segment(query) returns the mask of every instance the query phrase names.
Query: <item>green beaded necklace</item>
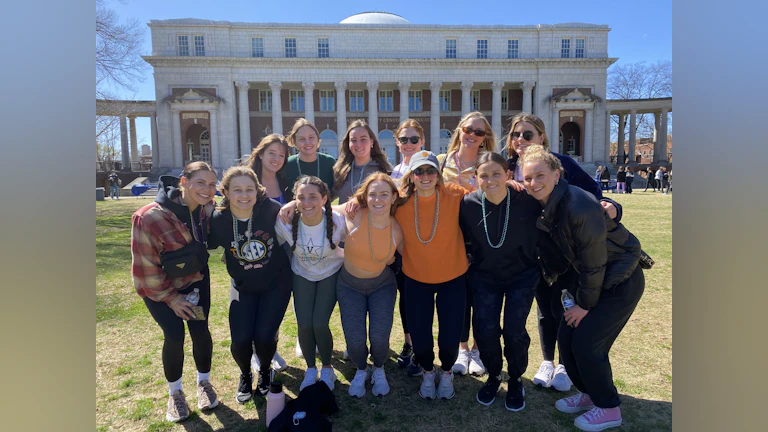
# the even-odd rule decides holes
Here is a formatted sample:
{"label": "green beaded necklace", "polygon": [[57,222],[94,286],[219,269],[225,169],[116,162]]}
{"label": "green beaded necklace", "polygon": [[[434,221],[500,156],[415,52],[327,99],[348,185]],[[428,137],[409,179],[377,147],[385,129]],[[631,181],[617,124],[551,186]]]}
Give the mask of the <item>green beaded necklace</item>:
{"label": "green beaded necklace", "polygon": [[497,249],[501,247],[504,243],[507,231],[510,211],[510,192],[507,187],[507,196],[506,211],[504,225],[502,233],[498,244],[495,245],[491,242],[488,231],[486,216],[485,204],[486,196],[485,192],[482,193],[481,206],[482,204],[482,217],[485,234],[488,243],[492,248]]}

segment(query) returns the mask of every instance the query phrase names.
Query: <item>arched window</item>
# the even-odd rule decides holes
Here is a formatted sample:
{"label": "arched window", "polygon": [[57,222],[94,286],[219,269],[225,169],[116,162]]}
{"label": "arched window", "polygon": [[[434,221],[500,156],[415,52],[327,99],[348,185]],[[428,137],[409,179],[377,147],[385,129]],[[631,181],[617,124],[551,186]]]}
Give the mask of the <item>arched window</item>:
{"label": "arched window", "polygon": [[320,145],[319,152],[333,156],[334,158],[338,157],[338,137],[336,133],[330,129],[326,129],[320,133]]}
{"label": "arched window", "polygon": [[446,153],[452,137],[453,131],[446,129],[440,129],[440,136],[439,145],[437,149],[431,150],[437,154],[442,154]]}
{"label": "arched window", "polygon": [[378,135],[378,140],[382,150],[386,154],[387,158],[392,166],[396,165],[397,157],[397,147],[395,143],[395,139],[393,131],[386,129],[381,131]]}
{"label": "arched window", "polygon": [[336,140],[338,139],[337,134],[333,131],[329,129],[326,129],[320,133],[320,139]]}

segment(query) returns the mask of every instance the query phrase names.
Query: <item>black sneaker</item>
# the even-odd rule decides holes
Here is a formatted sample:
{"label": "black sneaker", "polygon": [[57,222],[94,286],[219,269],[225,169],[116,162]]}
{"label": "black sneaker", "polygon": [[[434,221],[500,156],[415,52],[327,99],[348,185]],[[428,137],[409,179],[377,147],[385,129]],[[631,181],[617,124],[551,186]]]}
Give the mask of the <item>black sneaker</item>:
{"label": "black sneaker", "polygon": [[252,399],[253,395],[252,385],[253,379],[253,375],[249,372],[247,376],[241,373],[239,382],[238,389],[236,396],[236,401],[240,404],[244,404],[248,401]]}
{"label": "black sneaker", "polygon": [[422,376],[424,371],[424,368],[419,365],[418,364],[415,359],[415,355],[411,355],[411,360],[407,367],[407,375],[413,377]]}
{"label": "black sneaker", "polygon": [[402,350],[398,357],[397,361],[399,368],[403,368],[407,366],[411,363],[411,357],[413,353],[412,345],[408,344],[409,343],[404,343]]}
{"label": "black sneaker", "polygon": [[520,377],[516,380],[510,380],[508,383],[508,391],[506,396],[505,405],[506,409],[510,411],[516,412],[520,411],[525,408],[525,404],[524,397],[525,392]]}
{"label": "black sneaker", "polygon": [[496,377],[489,376],[485,384],[478,392],[476,398],[479,403],[485,406],[489,406],[495,401],[495,397],[497,393],[501,383],[501,377],[500,375]]}
{"label": "black sneaker", "polygon": [[258,374],[257,386],[256,393],[262,396],[266,396],[269,391],[269,386],[272,380],[274,374],[272,368],[262,369]]}

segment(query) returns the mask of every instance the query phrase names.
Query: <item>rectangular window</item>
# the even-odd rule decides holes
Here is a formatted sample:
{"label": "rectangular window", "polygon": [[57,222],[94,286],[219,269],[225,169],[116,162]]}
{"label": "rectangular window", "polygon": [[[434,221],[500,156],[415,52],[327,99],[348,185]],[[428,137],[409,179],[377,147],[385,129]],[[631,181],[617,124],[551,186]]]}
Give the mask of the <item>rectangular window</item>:
{"label": "rectangular window", "polygon": [[297,49],[296,38],[285,38],[285,57],[288,58],[293,58],[297,56]]}
{"label": "rectangular window", "polygon": [[200,35],[195,35],[194,37],[195,51],[195,56],[205,56],[204,40],[204,36]]}
{"label": "rectangular window", "polygon": [[584,58],[585,44],[585,39],[576,39],[575,42],[575,58]]}
{"label": "rectangular window", "polygon": [[514,59],[519,58],[519,40],[515,39],[510,39],[512,40],[508,40],[508,58],[510,59]]}
{"label": "rectangular window", "polygon": [[413,91],[408,92],[409,101],[408,99],[409,105],[409,111],[413,112],[414,111],[422,111],[422,90],[415,90]]}
{"label": "rectangular window", "polygon": [[181,56],[190,56],[189,51],[188,36],[186,35],[179,35],[178,38],[178,48],[179,50],[178,55]]}
{"label": "rectangular window", "polygon": [[457,40],[455,39],[447,39],[446,42],[446,51],[445,58],[457,58]]}
{"label": "rectangular window", "polygon": [[472,111],[479,111],[480,107],[480,91],[478,90],[472,90],[471,93],[471,107]]}
{"label": "rectangular window", "polygon": [[501,110],[504,111],[508,111],[508,90],[502,90],[501,95]]}
{"label": "rectangular window", "polygon": [[328,58],[329,56],[329,38],[318,38],[318,58]]}
{"label": "rectangular window", "polygon": [[349,90],[349,111],[354,112],[361,112],[365,111],[364,102],[364,90]]}
{"label": "rectangular window", "polygon": [[252,57],[264,57],[264,49],[263,38],[252,38]]}
{"label": "rectangular window", "polygon": [[325,112],[331,112],[335,110],[334,90],[319,90],[320,106],[320,111]]}
{"label": "rectangular window", "polygon": [[570,56],[570,39],[563,38],[562,40],[561,38],[561,58],[569,58]]}
{"label": "rectangular window", "polygon": [[488,40],[484,39],[478,39],[477,42],[477,58],[481,59],[485,59],[488,58]]}
{"label": "rectangular window", "polygon": [[299,111],[304,111],[304,90],[289,90],[290,111],[296,112]]}
{"label": "rectangular window", "polygon": [[272,90],[259,90],[260,112],[272,112]]}
{"label": "rectangular window", "polygon": [[440,110],[441,112],[446,111],[450,111],[451,99],[451,91],[449,90],[441,90],[439,93]]}
{"label": "rectangular window", "polygon": [[393,90],[379,90],[379,111],[384,112],[393,112]]}

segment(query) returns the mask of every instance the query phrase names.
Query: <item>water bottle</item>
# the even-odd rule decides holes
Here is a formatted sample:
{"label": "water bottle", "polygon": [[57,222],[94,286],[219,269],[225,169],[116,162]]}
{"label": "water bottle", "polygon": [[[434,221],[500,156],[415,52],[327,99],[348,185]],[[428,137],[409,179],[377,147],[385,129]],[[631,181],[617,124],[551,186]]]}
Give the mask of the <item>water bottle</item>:
{"label": "water bottle", "polygon": [[193,292],[187,294],[185,298],[187,302],[193,303],[192,310],[195,316],[192,320],[205,320],[205,313],[202,307],[198,305],[200,299],[199,288],[194,288]]}
{"label": "water bottle", "polygon": [[282,384],[281,382],[271,382],[268,393],[266,397],[267,401],[266,414],[266,424],[268,428],[271,422],[271,421],[279,415],[283,411],[285,404],[285,395]]}
{"label": "water bottle", "polygon": [[198,305],[200,299],[199,290],[198,288],[194,288],[193,292],[192,292],[188,294],[187,293],[186,300],[196,306]]}
{"label": "water bottle", "polygon": [[566,290],[568,289],[562,289],[561,294],[561,301],[564,311],[566,311],[575,306],[576,304],[574,297]]}

